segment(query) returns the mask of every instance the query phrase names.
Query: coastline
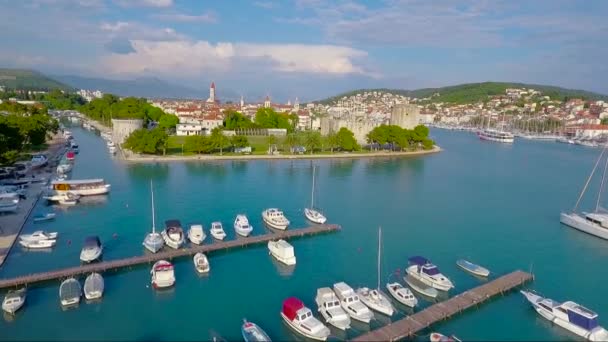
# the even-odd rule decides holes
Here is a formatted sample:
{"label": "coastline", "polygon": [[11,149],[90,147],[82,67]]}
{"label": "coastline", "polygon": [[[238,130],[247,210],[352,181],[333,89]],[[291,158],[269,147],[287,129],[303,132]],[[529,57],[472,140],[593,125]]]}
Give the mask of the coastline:
{"label": "coastline", "polygon": [[290,154],[270,155],[229,155],[225,156],[215,155],[201,155],[179,156],[160,156],[154,155],[150,156],[131,154],[128,156],[123,152],[121,159],[130,163],[170,162],[183,161],[220,161],[241,160],[245,161],[256,160],[282,160],[305,159],[349,159],[372,158],[399,158],[432,155],[444,150],[440,147],[436,145],[431,150],[386,152],[387,151],[364,153],[346,153],[324,154],[298,154],[294,155]]}

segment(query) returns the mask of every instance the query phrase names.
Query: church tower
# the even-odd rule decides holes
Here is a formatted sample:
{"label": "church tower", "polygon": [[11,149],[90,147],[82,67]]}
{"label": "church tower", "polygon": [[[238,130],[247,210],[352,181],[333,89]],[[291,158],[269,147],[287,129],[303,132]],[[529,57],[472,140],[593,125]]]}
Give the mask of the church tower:
{"label": "church tower", "polygon": [[294,104],[293,110],[297,113],[299,110],[300,109],[298,97],[296,97]]}
{"label": "church tower", "polygon": [[270,97],[267,95],[264,102],[264,108],[270,108],[271,106],[271,104]]}
{"label": "church tower", "polygon": [[240,105],[241,111],[244,107],[244,99],[242,95],[241,96],[240,101]]}
{"label": "church tower", "polygon": [[209,97],[207,101],[208,103],[212,103],[216,102],[216,91],[215,84],[216,83],[212,82],[209,91]]}

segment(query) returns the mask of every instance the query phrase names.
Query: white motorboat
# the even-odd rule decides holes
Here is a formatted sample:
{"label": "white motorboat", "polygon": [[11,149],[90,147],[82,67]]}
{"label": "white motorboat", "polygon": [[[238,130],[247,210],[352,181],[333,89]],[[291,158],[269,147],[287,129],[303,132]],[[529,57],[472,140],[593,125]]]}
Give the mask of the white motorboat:
{"label": "white motorboat", "polygon": [[107,145],[109,149],[110,148],[115,147],[115,143],[114,142],[110,140],[111,141],[107,141]]}
{"label": "white motorboat", "polygon": [[234,226],[235,232],[239,235],[246,237],[252,232],[253,228],[249,223],[249,222],[247,218],[244,214],[238,214],[234,222]]}
{"label": "white motorboat", "polygon": [[377,289],[371,289],[364,287],[357,289],[356,292],[363,303],[370,308],[388,316],[392,316],[395,310],[390,300],[380,289],[381,267],[380,268],[381,260],[381,229],[379,226],[378,233],[378,245],[377,268]]}
{"label": "white motorboat", "polygon": [[268,245],[269,252],[274,258],[283,263],[290,266],[296,264],[296,259],[293,246],[284,240],[281,239],[277,241],[269,241],[267,245]]}
{"label": "white motorboat", "polygon": [[418,280],[427,285],[442,291],[448,291],[454,287],[453,283],[448,278],[442,274],[437,266],[433,264],[427,259],[421,256],[415,256],[408,259],[411,265],[412,266],[407,267],[406,271],[408,275]]}
{"label": "white motorboat", "polygon": [[185,238],[182,226],[180,221],[174,219],[165,221],[165,230],[163,230],[161,234],[164,240],[166,245],[174,249],[178,249],[182,247],[185,243]]}
{"label": "white motorboat", "polygon": [[57,232],[48,232],[40,230],[39,230],[37,231],[36,231],[31,234],[24,234],[20,235],[19,239],[23,241],[32,242],[42,240],[52,240],[57,238],[58,234]]}
{"label": "white motorboat", "polygon": [[194,265],[198,273],[208,273],[210,270],[210,265],[207,256],[203,253],[199,252],[194,255],[193,259]]}
{"label": "white motorboat", "polygon": [[317,168],[313,166],[313,175],[311,195],[311,203],[309,208],[305,208],[304,210],[305,216],[308,220],[314,223],[320,224],[324,224],[327,220],[325,216],[318,210],[314,208],[314,204],[315,182],[315,168]]}
{"label": "white motorboat", "polygon": [[330,334],[330,330],[321,322],[313,316],[311,311],[309,308],[305,307],[302,301],[295,297],[291,297],[284,300],[281,315],[284,320],[290,327],[303,336],[316,340],[325,341]]}
{"label": "white motorboat", "polygon": [[411,290],[403,286],[397,282],[396,282],[386,284],[386,287],[389,292],[398,302],[402,304],[410,307],[414,307],[417,305],[418,301],[414,295]]}
{"label": "white motorboat", "polygon": [[71,163],[64,163],[57,166],[56,170],[58,174],[65,174],[69,173],[72,169],[73,167]]}
{"label": "white motorboat", "polygon": [[10,314],[15,314],[25,303],[27,295],[27,290],[24,288],[17,290],[12,290],[7,293],[2,303],[2,310]]}
{"label": "white motorboat", "polygon": [[150,182],[152,217],[152,233],[147,234],[143,242],[143,246],[148,250],[153,253],[158,252],[164,245],[164,240],[162,235],[155,230],[155,215],[154,196],[152,180]]}
{"label": "white motorboat", "polygon": [[450,337],[437,332],[432,332],[429,336],[429,341],[432,342],[459,342],[460,340],[453,336]]}
{"label": "white motorboat", "polygon": [[276,208],[270,208],[262,211],[262,217],[264,222],[271,227],[277,229],[284,230],[288,227],[290,223],[288,219],[287,219],[282,211]]}
{"label": "white motorboat", "polygon": [[0,213],[13,213],[17,211],[19,206],[20,198],[19,200],[19,195],[16,193],[0,193]]}
{"label": "white motorboat", "polygon": [[489,141],[505,143],[514,143],[514,136],[512,133],[505,131],[494,129],[488,129],[482,130],[477,133],[480,139]]}
{"label": "white motorboat", "polygon": [[112,146],[108,148],[108,150],[111,154],[115,154],[117,149],[116,148],[115,146]]}
{"label": "white motorboat", "polygon": [[70,139],[68,138],[72,137],[72,133],[70,131],[66,130],[63,131],[63,137],[66,139]]}
{"label": "white motorboat", "polygon": [[438,296],[439,293],[438,293],[437,289],[427,285],[419,280],[410,276],[405,276],[404,279],[407,285],[417,292],[429,298],[434,299]]}
{"label": "white motorboat", "polygon": [[103,179],[84,179],[82,180],[71,180],[55,181],[51,182],[51,189],[60,194],[68,193],[68,192],[82,196],[101,195],[109,193],[111,186],[110,184],[106,184]]}
{"label": "white motorboat", "polygon": [[56,240],[41,240],[29,241],[21,240],[20,239],[19,244],[26,248],[31,249],[42,249],[51,248],[56,245]]}
{"label": "white motorboat", "polygon": [[474,275],[482,277],[488,277],[490,273],[491,272],[487,269],[483,267],[463,259],[459,259],[456,263],[459,267],[468,272]]}
{"label": "white motorboat", "polygon": [[223,240],[226,236],[226,234],[224,230],[221,222],[216,221],[211,223],[210,233],[212,237],[219,240]]}
{"label": "white motorboat", "polygon": [[344,310],[340,304],[340,301],[331,288],[327,287],[317,289],[315,300],[319,311],[327,323],[332,325],[339,329],[344,330],[350,328],[351,321],[349,315]]}
{"label": "white motorboat", "polygon": [[169,262],[164,260],[160,260],[153,265],[151,272],[151,282],[154,288],[164,288],[173,286],[175,282],[175,277],[173,265]]}
{"label": "white motorboat", "polygon": [[548,298],[545,298],[531,291],[522,290],[521,292],[532,305],[535,310],[543,317],[555,324],[579,336],[591,341],[608,341],[608,331],[599,325],[597,321],[598,315],[594,312],[572,301],[568,301],[561,303]]}
{"label": "white motorboat", "polygon": [[193,224],[195,225],[191,225],[189,230],[188,231],[187,235],[189,240],[193,243],[198,245],[202,244],[206,237],[206,235],[204,231],[203,226],[199,224]]}
{"label": "white motorboat", "polygon": [[74,278],[69,278],[61,283],[59,292],[60,300],[62,306],[69,306],[79,304],[82,293],[81,286],[79,282]]}
{"label": "white motorboat", "polygon": [[352,318],[365,323],[369,323],[374,316],[367,306],[366,306],[360,301],[359,297],[355,292],[350,286],[343,282],[340,282],[333,285],[333,289],[337,296],[340,301],[340,304],[342,307]]}
{"label": "white motorboat", "polygon": [[98,236],[90,236],[85,239],[84,245],[81,251],[80,256],[80,260],[83,262],[93,262],[101,257],[103,248],[100,240]]}
{"label": "white motorboat", "polygon": [[55,213],[46,213],[42,214],[38,214],[33,216],[33,221],[36,223],[47,221],[49,221],[55,219],[56,215]]}
{"label": "white motorboat", "polygon": [[30,163],[32,169],[39,168],[47,165],[48,163],[48,159],[45,155],[41,154],[37,154],[37,155],[32,156]]}
{"label": "white motorboat", "polygon": [[58,193],[53,191],[42,197],[44,199],[50,202],[55,202],[62,203],[69,202],[71,201],[76,202],[79,200],[80,196],[69,192],[67,193]]}
{"label": "white motorboat", "polygon": [[99,299],[103,296],[104,288],[104,280],[100,273],[92,273],[86,277],[84,285],[84,294],[86,299],[89,300]]}
{"label": "white motorboat", "polygon": [[257,325],[255,323],[249,322],[244,318],[243,323],[241,329],[242,335],[245,342],[271,342],[271,340],[267,333],[261,328]]}

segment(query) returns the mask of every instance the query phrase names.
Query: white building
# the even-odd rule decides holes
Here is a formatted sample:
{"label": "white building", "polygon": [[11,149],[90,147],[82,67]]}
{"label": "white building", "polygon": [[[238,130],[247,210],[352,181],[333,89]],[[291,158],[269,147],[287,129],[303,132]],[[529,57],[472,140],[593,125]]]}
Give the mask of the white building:
{"label": "white building", "polygon": [[216,83],[212,82],[209,91],[209,97],[207,100],[208,103],[212,103],[216,102],[216,91],[215,84]]}
{"label": "white building", "polygon": [[203,131],[203,126],[199,124],[187,123],[180,123],[176,125],[176,135],[179,136],[184,136],[201,135]]}

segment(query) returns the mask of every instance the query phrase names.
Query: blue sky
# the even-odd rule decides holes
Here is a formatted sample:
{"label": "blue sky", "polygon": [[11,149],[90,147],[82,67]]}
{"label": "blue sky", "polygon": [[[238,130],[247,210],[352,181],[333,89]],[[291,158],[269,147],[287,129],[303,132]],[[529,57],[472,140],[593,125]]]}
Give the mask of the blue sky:
{"label": "blue sky", "polygon": [[221,89],[248,94],[267,94],[290,98],[313,99],[360,87],[385,87],[411,89],[483,81],[513,81],[556,85],[608,93],[608,20],[608,0],[536,0],[532,1],[500,0],[457,1],[453,0],[380,0],[374,1],[334,0],[252,1],[158,0],[0,0],[0,66],[32,68],[53,74],[66,74],[121,79],[152,76],[204,90],[213,79]]}

